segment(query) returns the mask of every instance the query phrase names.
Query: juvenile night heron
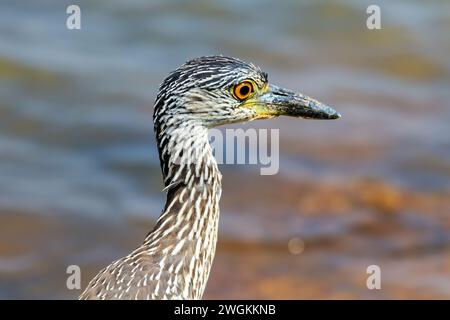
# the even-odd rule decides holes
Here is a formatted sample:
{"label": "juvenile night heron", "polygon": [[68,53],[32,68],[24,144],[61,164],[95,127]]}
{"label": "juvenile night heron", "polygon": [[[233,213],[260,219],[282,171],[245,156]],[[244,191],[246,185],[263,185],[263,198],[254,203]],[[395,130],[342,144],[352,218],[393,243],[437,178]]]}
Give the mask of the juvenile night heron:
{"label": "juvenile night heron", "polygon": [[275,117],[283,115],[312,119],[336,119],[341,116],[333,109],[307,96],[268,84],[268,75],[252,64],[248,64],[237,59],[222,56],[200,57],[187,62],[169,75],[160,86],[154,109],[154,126],[167,198],[165,206],[154,228],[147,236],[142,244],[130,254],[112,263],[95,276],[79,299],[201,299],[207,282],[215,252],[218,231],[219,211],[219,201],[221,194],[221,177],[208,140],[207,129],[220,125]]}

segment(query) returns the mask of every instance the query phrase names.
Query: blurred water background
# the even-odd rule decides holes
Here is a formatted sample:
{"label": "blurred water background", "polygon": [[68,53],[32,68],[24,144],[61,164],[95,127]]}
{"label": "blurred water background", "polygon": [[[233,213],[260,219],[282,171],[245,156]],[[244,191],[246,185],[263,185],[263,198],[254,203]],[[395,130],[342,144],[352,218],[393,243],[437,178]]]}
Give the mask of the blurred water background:
{"label": "blurred water background", "polygon": [[[258,166],[223,165],[224,182],[219,243],[205,298],[450,298],[450,1],[376,1],[381,8],[382,30],[366,29],[366,7],[374,1],[129,1],[114,0],[108,1],[21,1],[3,0],[0,4],[0,299],[21,298],[76,298],[81,291],[66,289],[67,265],[81,265],[83,287],[99,269],[137,247],[161,211],[165,199],[153,134],[152,106],[159,84],[166,74],[190,58],[220,53],[256,63],[269,73],[270,82],[304,92],[334,107],[344,115],[340,121],[328,122],[283,119],[255,122],[238,127],[280,128],[280,172],[275,176],[260,176]],[[82,12],[82,30],[66,30],[67,5],[79,4]],[[366,268],[373,263],[382,269],[382,290],[366,289]]]}

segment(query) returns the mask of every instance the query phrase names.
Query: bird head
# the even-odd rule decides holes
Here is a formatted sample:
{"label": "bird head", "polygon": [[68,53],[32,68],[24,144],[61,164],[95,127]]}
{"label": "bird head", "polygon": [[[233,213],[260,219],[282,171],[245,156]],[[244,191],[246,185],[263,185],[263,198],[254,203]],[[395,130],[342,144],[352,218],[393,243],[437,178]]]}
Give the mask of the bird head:
{"label": "bird head", "polygon": [[289,116],[310,119],[337,119],[341,116],[333,109],[306,95],[273,85],[268,83],[268,75],[255,65],[246,63],[238,59],[221,56],[210,56],[190,60],[171,73],[161,84],[155,105],[155,121],[158,117],[169,116],[174,122],[183,121],[193,121],[209,128],[220,125],[281,116]]}

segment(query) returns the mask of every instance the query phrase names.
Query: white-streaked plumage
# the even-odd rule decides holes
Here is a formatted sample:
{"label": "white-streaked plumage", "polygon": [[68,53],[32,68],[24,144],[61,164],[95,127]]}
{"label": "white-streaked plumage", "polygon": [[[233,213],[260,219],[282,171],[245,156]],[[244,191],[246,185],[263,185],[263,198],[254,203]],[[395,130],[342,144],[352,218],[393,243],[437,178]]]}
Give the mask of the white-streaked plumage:
{"label": "white-streaked plumage", "polygon": [[[170,74],[161,85],[156,99],[154,113],[154,126],[167,199],[165,206],[153,230],[148,234],[143,243],[128,255],[115,261],[101,271],[91,280],[79,299],[201,299],[209,276],[215,252],[218,232],[219,212],[219,202],[221,195],[221,176],[208,139],[208,129],[219,125],[273,117],[284,114],[309,118],[334,119],[340,116],[333,110],[306,96],[275,87],[273,94],[269,92],[267,74],[255,66],[233,58],[214,56],[195,59],[187,62]],[[258,111],[255,103],[246,105],[244,99],[238,99],[231,92],[236,85],[249,80],[254,86],[254,96],[261,99],[259,105],[263,108]]]}

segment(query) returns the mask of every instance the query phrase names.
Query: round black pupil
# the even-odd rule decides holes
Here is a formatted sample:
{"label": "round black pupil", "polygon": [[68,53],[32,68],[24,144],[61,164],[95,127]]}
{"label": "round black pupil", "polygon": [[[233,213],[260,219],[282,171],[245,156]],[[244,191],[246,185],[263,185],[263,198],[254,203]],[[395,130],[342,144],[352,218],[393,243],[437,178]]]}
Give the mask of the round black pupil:
{"label": "round black pupil", "polygon": [[240,96],[246,96],[250,91],[250,89],[248,85],[244,85],[239,89],[239,93],[242,95]]}
{"label": "round black pupil", "polygon": [[243,85],[240,89],[240,95],[245,96],[250,92],[250,89],[248,85]]}

